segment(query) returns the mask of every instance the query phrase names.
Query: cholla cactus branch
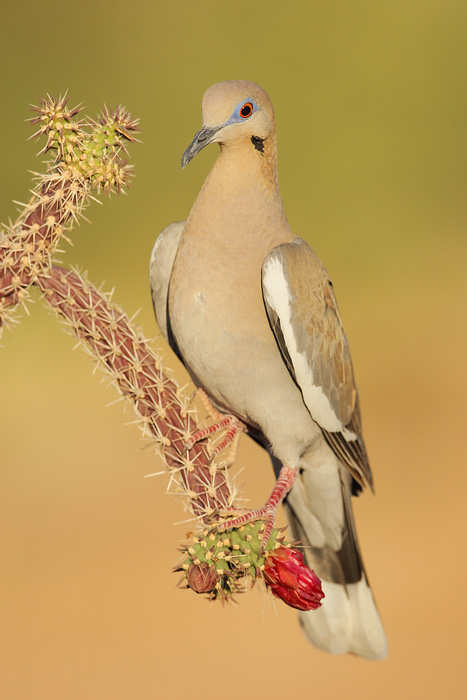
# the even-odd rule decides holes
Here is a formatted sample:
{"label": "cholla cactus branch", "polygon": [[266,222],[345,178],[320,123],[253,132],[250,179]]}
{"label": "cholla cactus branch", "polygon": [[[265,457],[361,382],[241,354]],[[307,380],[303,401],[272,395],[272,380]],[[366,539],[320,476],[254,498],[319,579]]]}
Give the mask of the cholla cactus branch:
{"label": "cholla cactus branch", "polygon": [[36,282],[50,305],[59,313],[77,337],[88,349],[92,355],[109,374],[120,392],[131,402],[145,433],[153,437],[170,472],[174,475],[179,492],[186,496],[186,503],[196,516],[206,518],[215,510],[224,509],[232,504],[232,494],[226,469],[211,462],[205,443],[197,443],[187,452],[186,445],[190,437],[198,428],[189,411],[189,401],[162,368],[160,359],[151,349],[140,332],[133,327],[125,313],[75,271],[70,271],[54,266],[37,277]]}
{"label": "cholla cactus branch", "polygon": [[53,256],[66,232],[70,230],[89,202],[93,191],[120,191],[129,181],[131,169],[121,158],[121,152],[125,150],[125,141],[133,141],[132,132],[136,130],[137,124],[121,106],[112,112],[106,109],[101,119],[95,122],[76,121],[79,107],[66,110],[67,96],[57,99],[49,97],[41,102],[40,106],[32,108],[39,113],[31,122],[40,125],[34,136],[39,137],[45,135],[47,140],[42,152],[55,151],[55,160],[49,162],[45,173],[36,175],[36,185],[32,191],[30,200],[22,209],[15,223],[0,233],[0,332],[4,324],[12,320],[11,311],[17,304],[25,302],[28,296],[28,287],[36,281],[38,275],[50,268]]}
{"label": "cholla cactus branch", "polygon": [[131,168],[120,158],[126,142],[133,141],[137,123],[124,108],[106,109],[98,120],[77,120],[80,108],[67,109],[67,96],[58,99],[48,96],[34,110],[39,114],[30,121],[39,127],[33,137],[47,137],[42,153],[55,152],[55,160],[48,163],[46,173],[36,175],[37,183],[29,203],[24,206],[16,222],[0,236],[0,328],[10,318],[7,311],[26,299],[30,284],[36,284],[86,347],[108,372],[122,394],[131,401],[145,432],[154,438],[179,488],[187,497],[187,503],[195,515],[205,517],[213,511],[231,505],[232,497],[225,470],[210,463],[206,445],[198,442],[188,452],[184,446],[197,427],[189,413],[188,400],[162,370],[160,361],[122,311],[78,274],[53,266],[53,257],[64,234],[72,228],[90,199],[93,191],[119,191],[128,181]]}

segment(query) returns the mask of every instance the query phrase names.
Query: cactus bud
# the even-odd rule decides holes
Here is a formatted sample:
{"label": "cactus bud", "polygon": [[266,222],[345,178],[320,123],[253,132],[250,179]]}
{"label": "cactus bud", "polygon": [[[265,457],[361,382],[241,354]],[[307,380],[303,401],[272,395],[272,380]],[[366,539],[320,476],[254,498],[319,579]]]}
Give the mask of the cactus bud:
{"label": "cactus bud", "polygon": [[315,573],[305,565],[303,556],[297,549],[280,547],[268,556],[263,573],[266,584],[271,588],[273,595],[281,599],[288,605],[297,609],[306,611],[319,608],[324,594],[321,585],[321,581]]}
{"label": "cactus bud", "polygon": [[193,563],[189,565],[186,576],[188,586],[197,593],[207,593],[214,590],[219,580],[219,575],[216,570],[215,566],[205,561],[198,564]]}

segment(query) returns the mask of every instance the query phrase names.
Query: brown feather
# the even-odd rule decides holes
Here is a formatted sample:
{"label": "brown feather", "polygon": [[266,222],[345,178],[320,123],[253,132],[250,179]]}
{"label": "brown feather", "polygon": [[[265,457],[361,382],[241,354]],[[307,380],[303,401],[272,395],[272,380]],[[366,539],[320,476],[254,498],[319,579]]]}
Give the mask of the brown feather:
{"label": "brown feather", "polygon": [[[306,358],[310,368],[310,380],[323,391],[333,411],[342,425],[342,431],[329,431],[320,426],[328,443],[361,488],[367,485],[373,490],[372,476],[362,435],[358,396],[349,349],[331,282],[322,263],[307,243],[298,238],[293,242],[277,246],[269,255],[279,259],[290,293],[289,303],[292,309],[294,334],[298,352]],[[265,305],[271,327],[288,369],[299,387],[292,359],[286,345],[279,316],[269,304],[265,295]],[[343,432],[346,428],[357,436],[355,440],[346,439]],[[317,420],[309,406],[311,417]]]}

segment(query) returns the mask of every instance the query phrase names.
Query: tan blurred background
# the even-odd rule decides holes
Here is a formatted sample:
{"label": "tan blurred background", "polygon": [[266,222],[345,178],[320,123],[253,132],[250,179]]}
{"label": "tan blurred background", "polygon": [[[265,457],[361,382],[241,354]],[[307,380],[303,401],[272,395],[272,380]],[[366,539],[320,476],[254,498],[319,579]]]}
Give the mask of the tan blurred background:
{"label": "tan blurred background", "polygon": [[[5,700],[115,700],[160,698],[297,697],[362,699],[465,698],[466,576],[465,557],[466,295],[467,5],[459,0],[294,2],[190,2],[36,3],[17,1],[2,10],[0,144],[0,219],[16,216],[12,200],[25,201],[39,145],[28,142],[27,105],[47,93],[70,91],[72,103],[84,101],[89,115],[122,101],[141,120],[143,144],[131,148],[137,175],[129,195],[92,206],[62,260],[88,269],[91,280],[116,288],[115,299],[131,314],[141,307],[139,322],[148,336],[156,335],[147,283],[148,258],[156,235],[167,223],[186,217],[218,149],[208,148],[182,173],[179,158],[200,125],[200,98],[213,82],[236,78],[255,80],[268,90],[277,111],[281,192],[290,223],[319,252],[333,279],[352,350],[362,402],[365,435],[376,479],[376,498],[366,493],[355,505],[364,557],[388,633],[390,654],[384,663],[328,656],[306,644],[293,610],[266,602],[256,591],[242,598],[239,606],[223,609],[176,587],[177,546],[189,527],[172,525],[186,517],[180,503],[165,492],[167,478],[142,479],[160,468],[151,450],[146,449],[122,404],[106,407],[117,395],[92,374],[92,363],[43,306],[39,298],[15,330],[4,334],[0,358],[0,560],[0,697]],[[246,493],[254,504],[263,502],[273,483],[267,458],[244,438],[237,466],[245,466]]]}

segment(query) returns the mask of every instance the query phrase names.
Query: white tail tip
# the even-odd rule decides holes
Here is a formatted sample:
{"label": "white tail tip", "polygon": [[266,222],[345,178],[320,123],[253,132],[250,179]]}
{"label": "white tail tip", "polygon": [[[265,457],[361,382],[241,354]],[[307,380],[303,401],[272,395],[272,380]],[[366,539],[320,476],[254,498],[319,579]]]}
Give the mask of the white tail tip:
{"label": "white tail tip", "polygon": [[387,643],[385,633],[370,589],[367,583],[363,578],[359,583],[347,585],[346,589],[341,585],[323,581],[323,588],[325,595],[322,607],[316,611],[304,612],[300,613],[300,620],[305,633],[312,644],[319,648],[332,654],[352,653],[371,660],[381,660],[387,657]]}

